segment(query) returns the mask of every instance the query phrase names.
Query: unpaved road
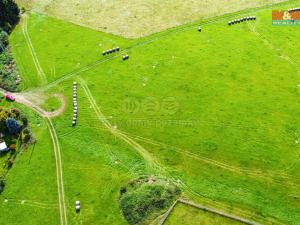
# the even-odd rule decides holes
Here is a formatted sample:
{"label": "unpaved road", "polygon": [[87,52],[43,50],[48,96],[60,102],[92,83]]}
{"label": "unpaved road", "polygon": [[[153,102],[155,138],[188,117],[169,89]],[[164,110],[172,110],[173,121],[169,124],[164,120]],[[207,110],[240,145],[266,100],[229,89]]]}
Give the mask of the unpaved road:
{"label": "unpaved road", "polygon": [[[60,225],[67,225],[68,223],[67,218],[67,214],[65,200],[64,188],[63,173],[62,165],[61,152],[60,146],[56,132],[53,124],[51,120],[51,117],[59,115],[57,111],[55,112],[48,112],[44,110],[37,105],[36,105],[29,100],[21,93],[13,93],[15,94],[11,94],[15,97],[17,103],[22,104],[28,107],[36,112],[45,119],[47,125],[50,133],[53,144],[53,148],[54,152],[56,167],[57,180],[58,194],[59,201],[60,217]],[[4,95],[5,95],[6,91],[0,88],[0,93]]]}

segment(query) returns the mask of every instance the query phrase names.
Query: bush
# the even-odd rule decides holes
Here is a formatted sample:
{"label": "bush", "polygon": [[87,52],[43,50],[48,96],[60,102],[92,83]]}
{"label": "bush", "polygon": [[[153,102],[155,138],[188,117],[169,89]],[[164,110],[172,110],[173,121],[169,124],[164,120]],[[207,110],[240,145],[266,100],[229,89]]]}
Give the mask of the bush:
{"label": "bush", "polygon": [[19,123],[14,119],[13,118],[9,118],[7,119],[6,120],[6,124],[8,131],[10,135],[15,135],[19,133],[20,133],[21,129],[21,127]]}
{"label": "bush", "polygon": [[22,121],[23,127],[27,127],[28,125],[28,121],[27,117],[26,117],[22,114],[20,114],[20,121]]}
{"label": "bush", "polygon": [[8,36],[7,32],[4,31],[0,29],[0,51],[1,53],[4,49],[1,48],[4,47],[2,48],[6,47],[8,44]]}
{"label": "bush", "polygon": [[9,159],[7,163],[9,169],[13,166],[14,162],[12,159]]}
{"label": "bush", "polygon": [[14,153],[16,149],[16,144],[12,144],[9,146],[9,150],[10,149],[12,153]]}
{"label": "bush", "polygon": [[5,182],[2,180],[0,180],[0,195],[3,191],[5,186]]}
{"label": "bush", "polygon": [[124,216],[129,223],[130,224],[149,224],[149,220],[154,218],[160,214],[165,210],[171,206],[181,193],[180,189],[164,180],[154,180],[146,178],[140,178],[136,180],[130,181],[127,187],[122,187],[120,190],[120,207]]}

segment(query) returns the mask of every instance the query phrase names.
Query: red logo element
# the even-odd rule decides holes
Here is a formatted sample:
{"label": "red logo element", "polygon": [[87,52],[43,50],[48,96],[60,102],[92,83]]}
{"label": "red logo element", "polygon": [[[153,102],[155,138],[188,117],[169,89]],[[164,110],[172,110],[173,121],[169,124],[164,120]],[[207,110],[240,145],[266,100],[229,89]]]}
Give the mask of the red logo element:
{"label": "red logo element", "polygon": [[300,20],[300,11],[273,11],[272,14],[272,18],[273,22],[275,20]]}

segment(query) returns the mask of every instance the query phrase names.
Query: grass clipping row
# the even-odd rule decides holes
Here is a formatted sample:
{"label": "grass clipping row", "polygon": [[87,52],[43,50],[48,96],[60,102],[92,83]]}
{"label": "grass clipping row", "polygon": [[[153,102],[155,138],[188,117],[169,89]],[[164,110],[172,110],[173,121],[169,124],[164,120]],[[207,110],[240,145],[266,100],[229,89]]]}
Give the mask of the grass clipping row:
{"label": "grass clipping row", "polygon": [[123,214],[126,220],[131,224],[147,224],[158,216],[165,212],[174,202],[179,197],[181,193],[180,189],[171,183],[165,180],[161,179],[154,178],[141,177],[135,180],[130,181],[126,187],[122,187],[120,191],[120,207]]}

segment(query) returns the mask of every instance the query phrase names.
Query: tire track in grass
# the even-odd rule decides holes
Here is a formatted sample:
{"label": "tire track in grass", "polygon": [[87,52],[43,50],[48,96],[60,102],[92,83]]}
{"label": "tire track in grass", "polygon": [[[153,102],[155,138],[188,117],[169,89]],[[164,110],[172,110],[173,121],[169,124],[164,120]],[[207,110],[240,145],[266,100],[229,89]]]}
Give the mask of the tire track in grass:
{"label": "tire track in grass", "polygon": [[55,129],[51,120],[49,117],[45,117],[46,122],[50,133],[53,144],[56,164],[57,183],[58,191],[59,202],[60,216],[60,224],[62,225],[66,225],[68,224],[67,217],[66,207],[64,189],[63,177],[62,164],[60,149],[60,147],[57,135]]}
{"label": "tire track in grass", "polygon": [[28,17],[25,13],[23,17],[24,18],[24,22],[22,28],[23,34],[25,38],[26,42],[27,45],[30,51],[30,53],[32,57],[35,67],[37,71],[37,73],[40,79],[43,84],[47,83],[47,79],[45,74],[41,66],[34,48],[29,35],[28,30]]}
{"label": "tire track in grass", "polygon": [[120,138],[136,150],[149,162],[153,162],[152,157],[147,150],[134,140],[139,140],[153,145],[167,147],[171,148],[172,150],[183,154],[189,157],[209,164],[235,173],[244,174],[256,178],[258,177],[264,180],[274,180],[279,177],[284,179],[294,184],[292,177],[285,173],[278,173],[264,172],[260,170],[254,170],[243,168],[236,167],[232,165],[222,162],[204,157],[182,149],[163,143],[151,140],[151,139],[144,138],[140,136],[133,136],[127,133],[118,130],[112,127],[112,126],[101,112],[83,79],[81,79],[81,84],[83,87],[86,94],[87,95],[92,106],[95,111],[98,118],[105,126],[111,133]]}
{"label": "tire track in grass", "polygon": [[[30,103],[20,94],[16,96],[16,102],[17,102],[26,106],[30,108],[44,118],[50,133],[51,138],[53,143],[53,147],[55,159],[56,167],[57,182],[58,190],[59,205],[60,213],[60,225],[68,225],[66,208],[65,197],[64,189],[63,176],[62,166],[61,151],[57,135],[55,129],[51,120],[47,113],[38,106],[37,106],[30,102]],[[0,88],[0,93],[5,93],[5,91],[1,89]]]}
{"label": "tire track in grass", "polygon": [[198,155],[189,151],[164,143],[147,138],[141,137],[142,136],[133,135],[128,133],[122,132],[133,139],[137,140],[156,146],[167,148],[172,151],[178,152],[183,154],[191,158],[202,161],[211,165],[213,165],[227,170],[232,172],[239,173],[244,173],[250,176],[255,177],[260,177],[265,179],[269,179],[270,176],[275,177],[273,178],[280,177],[284,179],[292,181],[294,177],[289,176],[287,173],[281,172],[276,173],[270,172],[268,172],[264,173],[263,171],[255,169],[249,169],[237,167],[229,164]]}
{"label": "tire track in grass", "polygon": [[[185,184],[180,178],[172,176],[170,171],[162,167],[155,162],[153,158],[147,151],[147,150],[135,141],[129,135],[125,134],[118,130],[112,127],[112,126],[103,114],[97,105],[88,87],[83,79],[80,79],[80,83],[83,88],[85,93],[87,96],[89,101],[97,116],[100,121],[106,128],[110,132],[117,137],[118,137],[124,141],[132,147],[143,156],[143,158],[155,168],[159,169],[160,173],[167,175],[174,184],[176,184],[184,190],[191,194],[192,196],[196,196],[201,198],[205,198],[206,202],[216,206],[216,202],[207,198],[207,197],[200,193],[194,190]],[[271,224],[281,224],[280,222],[273,220],[270,221],[268,218],[262,218],[255,214],[236,208],[237,213],[245,218],[249,218],[254,217],[260,220],[267,222]],[[226,208],[228,206],[226,205],[218,205],[222,208]],[[257,174],[254,175],[257,177]]]}
{"label": "tire track in grass", "polygon": [[[87,71],[94,68],[103,63],[110,61],[131,50],[132,49],[147,45],[156,41],[162,39],[171,35],[174,35],[178,33],[181,33],[195,29],[200,26],[208,25],[227,20],[239,16],[245,16],[249,15],[250,10],[246,12],[243,11],[229,14],[210,19],[206,19],[205,21],[199,21],[198,23],[194,22],[188,25],[182,25],[178,27],[174,28],[167,32],[163,32],[159,34],[142,41],[136,43],[126,48],[115,55],[103,59],[97,60],[89,64],[78,69],[75,69],[63,75],[59,78],[50,83],[46,86],[42,88],[36,88],[45,91],[62,82],[79,74]],[[274,4],[269,4],[271,5],[259,7],[251,10],[251,12],[259,12],[271,8]],[[284,3],[275,4],[277,6],[289,6],[294,4],[286,4],[286,2],[282,2]]]}
{"label": "tire track in grass", "polygon": [[94,98],[91,93],[87,85],[84,80],[80,77],[80,83],[85,93],[86,94],[91,105],[96,114],[96,115],[99,120],[105,127],[110,133],[122,140],[132,147],[144,158],[147,163],[149,163],[150,168],[157,169],[160,171],[164,170],[163,169],[149,152],[143,147],[138,143],[112,126],[108,120],[106,118],[96,103]]}
{"label": "tire track in grass", "polygon": [[34,201],[28,200],[21,200],[9,199],[10,198],[6,199],[2,202],[3,205],[10,204],[20,205],[33,207],[47,209],[54,209],[58,207],[57,203],[47,203]]}
{"label": "tire track in grass", "polygon": [[[251,32],[255,35],[267,46],[280,58],[286,61],[293,67],[294,67],[299,77],[300,77],[300,68],[298,64],[289,56],[283,53],[284,52],[280,49],[275,47],[269,40],[256,30],[255,25],[254,27],[251,23],[251,26],[248,22],[248,26]],[[296,159],[291,165],[287,167],[284,171],[288,171],[294,167],[300,160],[300,154],[298,155],[297,155]],[[300,88],[300,85],[297,87]]]}

